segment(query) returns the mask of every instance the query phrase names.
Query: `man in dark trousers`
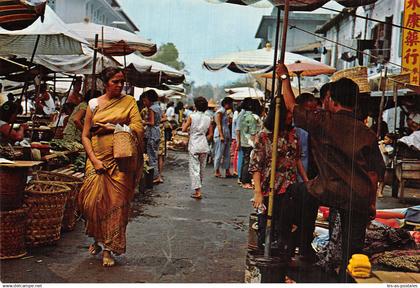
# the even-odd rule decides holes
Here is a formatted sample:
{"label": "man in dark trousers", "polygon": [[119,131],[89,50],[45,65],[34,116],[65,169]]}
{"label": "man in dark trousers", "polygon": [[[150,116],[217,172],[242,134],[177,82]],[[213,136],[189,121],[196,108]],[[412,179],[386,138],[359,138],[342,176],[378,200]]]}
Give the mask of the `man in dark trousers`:
{"label": "man in dark trousers", "polygon": [[[307,131],[311,136],[311,149],[319,172],[319,176],[305,184],[301,183],[289,190],[283,207],[284,213],[285,236],[290,230],[291,219],[289,215],[299,215],[301,223],[315,221],[317,212],[309,202],[313,201],[337,209],[341,219],[342,241],[342,261],[340,269],[340,281],[348,282],[349,280],[346,270],[349,260],[353,254],[361,253],[364,245],[366,227],[369,221],[375,217],[376,209],[376,193],[378,180],[383,180],[385,166],[379,150],[375,133],[356,118],[354,112],[358,104],[359,89],[356,83],[345,77],[330,84],[330,98],[326,100],[325,110],[310,111],[296,104],[288,75],[287,67],[280,65],[277,72],[283,84],[284,98],[287,109],[293,113],[295,125]],[[306,189],[302,188],[302,184],[306,186]]]}

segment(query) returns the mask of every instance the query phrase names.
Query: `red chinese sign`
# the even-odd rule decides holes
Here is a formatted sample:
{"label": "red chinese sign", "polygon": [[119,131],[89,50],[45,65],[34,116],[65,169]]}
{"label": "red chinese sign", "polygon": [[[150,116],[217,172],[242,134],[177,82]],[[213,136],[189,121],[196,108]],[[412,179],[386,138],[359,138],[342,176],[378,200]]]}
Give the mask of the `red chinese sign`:
{"label": "red chinese sign", "polygon": [[410,82],[415,85],[420,85],[420,0],[405,0],[404,19],[404,26],[414,30],[403,29],[403,39],[402,43],[403,47],[402,60],[402,66],[410,73],[411,77]]}

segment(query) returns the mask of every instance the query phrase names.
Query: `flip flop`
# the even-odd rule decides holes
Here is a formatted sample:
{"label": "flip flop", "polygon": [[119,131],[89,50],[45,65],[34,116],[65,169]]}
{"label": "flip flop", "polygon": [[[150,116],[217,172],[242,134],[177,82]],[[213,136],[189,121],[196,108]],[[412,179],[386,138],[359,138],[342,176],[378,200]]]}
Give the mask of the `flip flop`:
{"label": "flip flop", "polygon": [[96,244],[91,244],[88,249],[89,253],[94,256],[98,254],[102,251],[102,247],[100,245]]}
{"label": "flip flop", "polygon": [[231,175],[226,175],[225,178],[237,178],[237,176],[233,175],[229,174]]}
{"label": "flip flop", "polygon": [[199,195],[193,194],[191,195],[190,196],[190,197],[198,200],[202,199],[202,195]]}

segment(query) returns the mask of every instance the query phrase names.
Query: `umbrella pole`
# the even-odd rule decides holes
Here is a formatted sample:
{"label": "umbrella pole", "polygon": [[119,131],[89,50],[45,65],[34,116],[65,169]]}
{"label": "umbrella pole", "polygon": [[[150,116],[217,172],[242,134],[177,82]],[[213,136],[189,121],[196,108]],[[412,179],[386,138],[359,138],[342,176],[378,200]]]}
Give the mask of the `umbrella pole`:
{"label": "umbrella pole", "polygon": [[298,82],[298,86],[299,96],[301,93],[301,73],[299,72],[297,74]]}
{"label": "umbrella pole", "polygon": [[[62,106],[61,104],[59,113],[58,118],[55,129],[54,128],[54,133],[53,137],[54,139],[60,122],[60,119],[62,114],[63,108],[63,104]],[[65,99],[64,103],[66,103],[71,91],[73,88],[74,84],[76,81],[76,74],[72,81],[69,90],[67,92],[67,96],[66,94]],[[55,84],[54,86],[54,94],[55,92]],[[55,73],[54,74],[55,76]],[[55,80],[56,82],[56,79]]]}
{"label": "umbrella pole", "polygon": [[[279,135],[280,117],[280,98],[282,91],[282,83],[283,82],[279,81],[278,90],[278,94],[275,98],[275,123],[274,128],[271,169],[270,182],[269,202],[267,212],[267,221],[265,234],[265,240],[264,257],[270,257],[271,253],[272,220],[274,199],[274,190],[276,169],[277,153],[278,139]],[[280,56],[279,63],[284,63],[288,27],[289,5],[290,0],[285,0],[284,9],[284,14],[282,34],[282,40],[280,52]],[[276,32],[279,32],[280,20],[280,8],[276,8],[278,9],[277,18],[277,30]],[[273,76],[275,76],[275,70],[276,65],[274,65],[273,70]],[[275,46],[276,52],[278,46]],[[272,92],[274,94],[274,87]],[[276,38],[278,37],[278,33],[277,33]]]}
{"label": "umbrella pole", "polygon": [[383,79],[385,79],[385,83],[383,87],[382,92],[380,104],[379,109],[379,113],[377,121],[377,138],[380,139],[381,131],[381,126],[383,113],[385,101],[386,84],[387,78],[388,67],[385,67],[385,74],[383,78],[381,73],[380,85],[382,85]]}
{"label": "umbrella pole", "polygon": [[93,59],[92,76],[91,94],[91,99],[93,99],[95,94],[96,86],[96,65],[97,59],[98,41],[98,34],[95,34],[95,42]]}
{"label": "umbrella pole", "polygon": [[272,103],[274,99],[275,92],[276,74],[276,67],[278,55],[279,40],[280,28],[280,23],[281,11],[279,7],[277,7],[277,15],[276,32],[274,50],[273,68],[272,75],[271,95],[270,103],[271,102]]}

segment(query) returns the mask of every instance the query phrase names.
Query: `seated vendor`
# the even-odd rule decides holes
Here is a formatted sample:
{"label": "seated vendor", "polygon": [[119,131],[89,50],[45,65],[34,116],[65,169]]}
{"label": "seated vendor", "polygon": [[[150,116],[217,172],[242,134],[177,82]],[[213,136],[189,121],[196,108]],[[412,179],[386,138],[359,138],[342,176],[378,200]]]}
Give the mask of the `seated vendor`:
{"label": "seated vendor", "polygon": [[15,122],[17,115],[22,112],[22,108],[18,104],[11,102],[13,103],[6,103],[1,106],[0,113],[0,142],[7,142],[12,143],[23,140],[25,131],[29,127],[25,124],[22,124],[17,130],[11,129],[11,125]]}

